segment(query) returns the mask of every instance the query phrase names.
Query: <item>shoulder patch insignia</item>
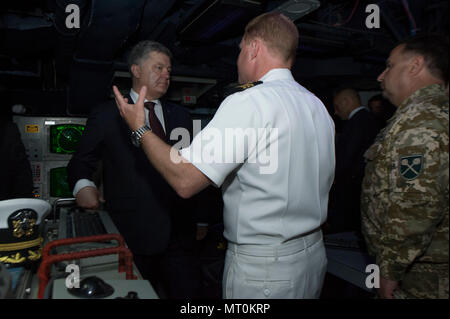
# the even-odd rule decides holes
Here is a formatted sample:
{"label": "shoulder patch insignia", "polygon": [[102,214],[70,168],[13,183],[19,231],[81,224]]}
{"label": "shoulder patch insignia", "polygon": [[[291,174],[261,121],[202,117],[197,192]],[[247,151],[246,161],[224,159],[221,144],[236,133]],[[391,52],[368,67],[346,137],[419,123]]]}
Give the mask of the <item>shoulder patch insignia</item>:
{"label": "shoulder patch insignia", "polygon": [[404,179],[409,180],[413,180],[417,178],[420,174],[422,170],[423,166],[423,155],[413,155],[411,156],[405,156],[400,158],[400,164],[399,166],[400,170],[400,174]]}
{"label": "shoulder patch insignia", "polygon": [[225,97],[226,97],[232,94],[243,91],[247,89],[263,83],[263,81],[255,81],[257,82],[252,82],[243,84],[241,85],[235,86],[225,90]]}

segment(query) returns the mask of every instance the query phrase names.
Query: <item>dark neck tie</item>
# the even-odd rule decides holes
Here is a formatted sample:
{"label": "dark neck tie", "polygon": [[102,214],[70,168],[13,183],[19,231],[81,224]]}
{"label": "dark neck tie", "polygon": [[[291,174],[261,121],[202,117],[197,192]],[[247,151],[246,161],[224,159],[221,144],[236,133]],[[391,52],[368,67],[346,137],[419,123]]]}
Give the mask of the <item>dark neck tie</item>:
{"label": "dark neck tie", "polygon": [[164,141],[166,140],[166,136],[163,128],[159,120],[156,115],[154,110],[155,106],[155,102],[145,102],[144,105],[149,111],[149,116],[148,114],[149,119],[149,123],[152,130],[160,139]]}

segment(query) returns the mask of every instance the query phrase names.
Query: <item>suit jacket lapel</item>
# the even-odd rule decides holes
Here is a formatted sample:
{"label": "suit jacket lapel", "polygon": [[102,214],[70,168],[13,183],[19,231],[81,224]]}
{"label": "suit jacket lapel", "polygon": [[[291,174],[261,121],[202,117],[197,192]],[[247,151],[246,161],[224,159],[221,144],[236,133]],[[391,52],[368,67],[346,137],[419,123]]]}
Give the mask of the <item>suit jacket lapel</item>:
{"label": "suit jacket lapel", "polygon": [[[166,138],[165,142],[171,145],[174,145],[176,141],[171,141],[170,138],[170,134],[171,132],[174,128],[174,124],[172,120],[171,114],[171,110],[170,108],[164,100],[160,99],[160,103],[161,103],[164,120],[164,125],[166,133]],[[130,104],[134,104],[133,100],[129,94],[128,94],[124,97],[127,98]]]}

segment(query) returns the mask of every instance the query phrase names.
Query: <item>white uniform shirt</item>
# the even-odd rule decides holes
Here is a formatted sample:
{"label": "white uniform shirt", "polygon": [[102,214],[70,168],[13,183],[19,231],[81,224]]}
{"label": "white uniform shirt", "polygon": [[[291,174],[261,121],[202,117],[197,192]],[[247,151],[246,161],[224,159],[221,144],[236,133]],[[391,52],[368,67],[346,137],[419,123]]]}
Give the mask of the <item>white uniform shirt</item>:
{"label": "white uniform shirt", "polygon": [[[74,187],[73,194],[75,197],[79,190],[83,189],[82,188],[87,186],[96,187],[95,183],[92,181],[88,179],[81,179],[76,182],[76,183]],[[159,121],[160,121],[163,128],[164,132],[166,131],[164,121],[162,106],[161,102],[158,100],[150,100],[155,103],[155,114]],[[139,96],[132,88],[130,91],[130,96],[134,104],[135,103],[136,103],[139,97]],[[144,108],[145,112],[146,124],[150,126],[148,117],[149,111],[147,108]],[[150,101],[145,98],[144,102]]]}
{"label": "white uniform shirt", "polygon": [[[197,134],[189,147],[180,151],[181,155],[193,164],[218,186],[222,186],[224,205],[224,235],[227,240],[239,244],[277,244],[314,230],[326,220],[329,191],[334,177],[335,160],[334,147],[334,124],[322,102],[310,92],[296,82],[288,69],[273,69],[260,79],[264,83],[227,97],[221,104],[214,117],[201,132]],[[253,134],[256,138],[238,138],[233,144],[228,133],[234,129],[247,130],[248,134],[265,128],[272,131],[269,138],[263,134]],[[241,146],[245,151],[245,161],[229,161]]]}

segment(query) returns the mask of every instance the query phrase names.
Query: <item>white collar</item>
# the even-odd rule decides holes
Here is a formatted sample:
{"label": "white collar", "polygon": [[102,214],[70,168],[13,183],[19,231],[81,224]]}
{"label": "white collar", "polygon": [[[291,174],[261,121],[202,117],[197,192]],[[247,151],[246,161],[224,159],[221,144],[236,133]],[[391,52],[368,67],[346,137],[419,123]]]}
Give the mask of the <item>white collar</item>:
{"label": "white collar", "polygon": [[[130,96],[134,103],[136,103],[139,97],[139,96],[133,89],[132,87],[130,90]],[[159,100],[158,99],[154,100],[151,100],[151,102],[154,102],[156,106],[157,105],[159,104]],[[150,100],[145,99],[144,102],[148,102]]]}
{"label": "white collar", "polygon": [[357,108],[352,111],[349,115],[348,119],[352,119],[350,118],[359,111],[363,109],[367,109],[367,107],[363,106],[361,106]]}
{"label": "white collar", "polygon": [[293,81],[293,77],[292,74],[290,70],[286,68],[275,68],[277,69],[272,69],[266,73],[263,77],[260,78],[260,81],[266,82],[264,81],[270,81],[284,79],[292,79]]}

